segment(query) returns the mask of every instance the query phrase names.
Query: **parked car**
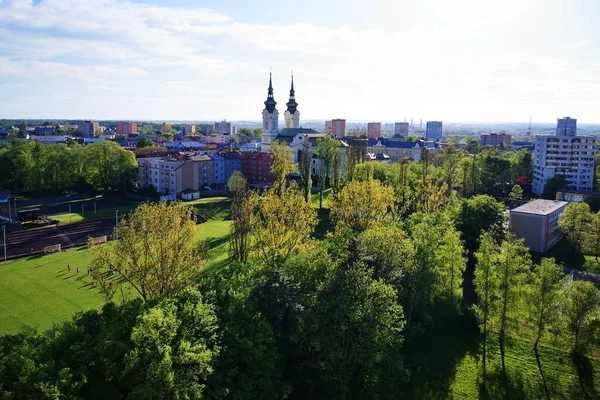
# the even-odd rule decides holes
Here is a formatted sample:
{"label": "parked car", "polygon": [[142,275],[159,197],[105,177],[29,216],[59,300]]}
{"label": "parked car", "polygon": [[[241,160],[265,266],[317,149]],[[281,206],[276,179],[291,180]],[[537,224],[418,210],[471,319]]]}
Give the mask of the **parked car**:
{"label": "parked car", "polygon": [[208,190],[212,190],[211,187],[207,186],[205,186],[204,189],[205,190],[210,191]]}

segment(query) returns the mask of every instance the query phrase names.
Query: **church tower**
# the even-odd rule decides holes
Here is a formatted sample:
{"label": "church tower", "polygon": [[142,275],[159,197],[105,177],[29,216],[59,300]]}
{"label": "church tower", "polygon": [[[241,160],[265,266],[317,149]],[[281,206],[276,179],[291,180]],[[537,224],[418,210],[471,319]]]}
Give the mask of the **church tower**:
{"label": "church tower", "polygon": [[292,77],[290,93],[290,97],[288,103],[286,104],[287,108],[284,114],[285,122],[285,128],[299,128],[300,124],[300,114],[297,108],[298,104],[295,99],[295,93],[293,79],[293,74]]}
{"label": "church tower", "polygon": [[276,101],[274,100],[271,73],[270,76],[267,100],[264,102],[265,108],[263,111],[263,129],[262,135],[263,151],[268,151],[270,148],[270,143],[275,140],[278,134],[278,112],[276,108]]}

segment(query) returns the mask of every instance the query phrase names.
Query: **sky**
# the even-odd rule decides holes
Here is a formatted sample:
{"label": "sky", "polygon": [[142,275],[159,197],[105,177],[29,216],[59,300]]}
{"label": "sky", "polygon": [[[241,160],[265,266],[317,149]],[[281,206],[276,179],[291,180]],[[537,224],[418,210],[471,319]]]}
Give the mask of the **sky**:
{"label": "sky", "polygon": [[293,2],[257,0],[139,0],[0,0],[0,118],[167,120],[260,120],[264,106],[270,70],[281,121],[288,97],[292,70],[301,120],[331,119],[401,121],[408,118],[457,122],[495,121],[500,122],[550,122],[563,115],[577,118],[579,123],[599,123],[600,115],[600,0],[300,0]]}

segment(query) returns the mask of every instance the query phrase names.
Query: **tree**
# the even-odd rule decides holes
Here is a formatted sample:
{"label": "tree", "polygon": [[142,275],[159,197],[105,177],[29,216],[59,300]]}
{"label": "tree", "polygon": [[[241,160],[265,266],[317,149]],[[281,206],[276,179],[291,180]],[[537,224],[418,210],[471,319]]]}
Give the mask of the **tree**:
{"label": "tree", "polygon": [[509,197],[511,200],[520,201],[523,199],[523,190],[520,185],[516,184],[515,184],[512,189],[509,195]]}
{"label": "tree", "polygon": [[308,240],[316,224],[316,213],[311,204],[307,203],[296,187],[292,186],[280,194],[271,189],[259,202],[250,220],[251,233],[255,240],[255,253],[258,259],[267,267],[274,268],[284,262],[300,246]]}
{"label": "tree", "polygon": [[370,180],[362,182],[356,181],[348,183],[342,190],[338,198],[334,199],[334,203],[331,209],[332,218],[336,221],[336,229],[343,232],[350,230],[360,232],[368,229],[371,225],[376,223],[385,219],[394,204],[394,197],[392,188],[382,185],[378,180]]}
{"label": "tree", "polygon": [[566,180],[564,175],[555,175],[555,176],[547,180],[542,194],[542,198],[551,200],[555,200],[557,191],[565,187],[566,185]]}
{"label": "tree", "polygon": [[338,147],[338,151],[334,152],[331,164],[331,183],[332,191],[334,198],[339,194],[340,187],[341,183],[341,157],[340,150]]}
{"label": "tree", "polygon": [[228,187],[231,194],[231,217],[232,219],[229,252],[232,260],[243,262],[247,262],[250,249],[249,238],[251,227],[251,222],[252,214],[258,202],[258,198],[255,193],[248,189],[247,181],[239,171],[234,171],[228,182]]}
{"label": "tree", "polygon": [[87,179],[94,187],[106,192],[111,190],[122,189],[136,177],[138,165],[133,153],[120,147],[117,143],[110,141],[104,141],[90,144],[85,147],[84,151]]}
{"label": "tree", "polygon": [[564,211],[560,216],[558,220],[558,225],[565,234],[567,239],[579,253],[583,250],[584,245],[590,229],[590,224],[592,220],[592,214],[589,205],[583,202],[570,202],[567,206]]}
{"label": "tree", "polygon": [[340,144],[338,140],[329,135],[325,135],[324,137],[317,139],[317,142],[315,150],[315,156],[320,159],[324,164],[326,168],[326,178],[329,179],[332,160],[339,151]]}
{"label": "tree", "polygon": [[438,187],[433,181],[432,176],[426,176],[422,180],[421,178],[418,195],[419,199],[418,206],[418,211],[429,213],[434,212],[441,208],[444,203],[448,200],[447,194],[448,190],[447,184],[445,183]]}
{"label": "tree", "polygon": [[297,166],[293,161],[293,156],[291,148],[286,143],[282,143],[275,141],[271,144],[271,148],[273,159],[273,163],[270,171],[275,175],[275,180],[273,188],[275,194],[280,195],[285,191],[288,177],[293,173],[297,171]]}
{"label": "tree", "polygon": [[154,146],[154,142],[150,139],[144,136],[143,136],[139,138],[137,142],[137,148],[151,147]]}
{"label": "tree", "polygon": [[461,184],[462,188],[462,197],[467,198],[478,193],[480,189],[481,183],[481,169],[477,161],[476,156],[468,156],[463,158],[461,162],[462,180]]}
{"label": "tree", "polygon": [[587,253],[593,255],[595,258],[596,262],[600,264],[600,259],[599,261],[600,253],[600,212],[591,215],[588,226],[588,231],[585,237],[584,248]]}
{"label": "tree", "polygon": [[573,281],[570,288],[566,289],[563,311],[566,328],[573,337],[573,351],[578,354],[583,354],[586,346],[593,335],[599,319],[600,295],[599,291],[591,282],[577,281]]}
{"label": "tree", "polygon": [[441,283],[451,303],[454,303],[455,299],[461,297],[462,279],[463,274],[466,268],[466,263],[465,250],[459,232],[453,229],[449,229],[444,233],[442,245],[439,248],[440,267],[439,276]]}
{"label": "tree", "polygon": [[499,251],[494,239],[490,234],[485,233],[481,236],[479,249],[475,254],[477,261],[474,283],[478,302],[474,307],[475,312],[479,320],[482,331],[483,343],[483,375],[484,387],[486,378],[487,340],[488,323],[496,311],[498,282],[497,271],[494,265],[497,262]]}
{"label": "tree", "polygon": [[157,204],[147,203],[141,204],[125,219],[121,219],[113,234],[116,238],[111,247],[94,245],[92,238],[88,243],[93,252],[93,259],[91,263],[94,278],[106,290],[107,298],[112,294],[107,289],[111,287],[109,279],[113,270],[131,285],[145,301],[167,295],[176,295],[188,285],[201,268],[203,257],[203,247],[194,240],[196,225],[196,217],[192,208],[176,202],[169,204],[162,202]]}
{"label": "tree", "polygon": [[541,264],[535,267],[532,276],[532,281],[526,288],[525,298],[526,304],[525,308],[527,315],[527,319],[535,329],[535,337],[534,350],[537,352],[539,342],[548,326],[555,322],[559,314],[558,306],[560,297],[561,278],[564,276],[561,267],[551,258],[543,258]]}
{"label": "tree", "polygon": [[505,219],[504,214],[505,207],[491,196],[483,195],[478,195],[468,199],[463,199],[453,215],[456,228],[461,232],[462,238],[465,242],[466,247],[470,252],[474,252],[477,248],[479,237],[483,231],[490,231],[496,237],[498,242],[502,239],[504,230],[503,224]]}
{"label": "tree", "polygon": [[299,168],[302,180],[304,197],[307,202],[311,202],[312,176],[312,169],[313,159],[309,140],[305,140],[303,144],[302,149]]}
{"label": "tree", "polygon": [[460,166],[461,160],[464,156],[464,153],[452,145],[442,151],[440,158],[442,165],[443,175],[443,179],[446,184],[447,190],[446,196],[449,196],[451,191],[453,190],[456,184],[457,180],[456,180]]}
{"label": "tree", "polygon": [[480,146],[478,141],[474,139],[469,139],[465,147],[465,151],[470,154],[472,154],[474,155],[479,153]]}
{"label": "tree", "polygon": [[327,176],[327,168],[323,160],[319,160],[318,167],[318,177],[317,184],[319,192],[319,209],[322,210],[323,198],[323,193],[326,186]]}

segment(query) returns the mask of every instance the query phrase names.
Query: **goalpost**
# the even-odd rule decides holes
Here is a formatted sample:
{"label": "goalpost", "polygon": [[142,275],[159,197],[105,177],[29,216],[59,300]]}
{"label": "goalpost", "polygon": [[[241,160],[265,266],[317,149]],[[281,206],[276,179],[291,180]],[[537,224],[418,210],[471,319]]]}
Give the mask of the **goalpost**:
{"label": "goalpost", "polygon": [[52,253],[61,252],[61,244],[56,244],[58,245],[54,245],[46,246],[44,248],[44,252],[45,254]]}

